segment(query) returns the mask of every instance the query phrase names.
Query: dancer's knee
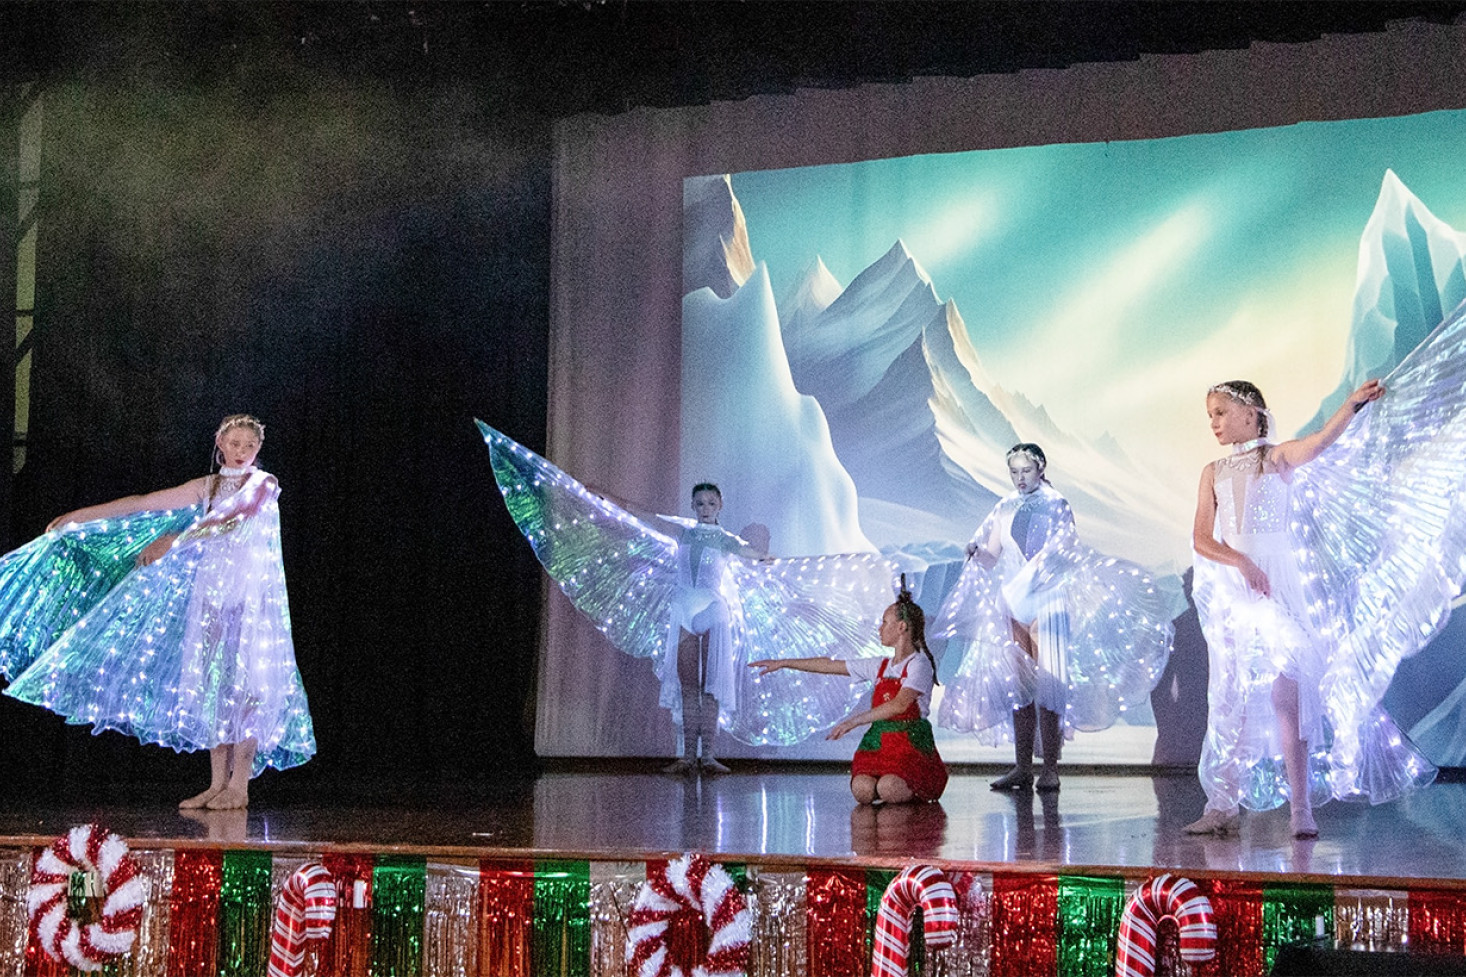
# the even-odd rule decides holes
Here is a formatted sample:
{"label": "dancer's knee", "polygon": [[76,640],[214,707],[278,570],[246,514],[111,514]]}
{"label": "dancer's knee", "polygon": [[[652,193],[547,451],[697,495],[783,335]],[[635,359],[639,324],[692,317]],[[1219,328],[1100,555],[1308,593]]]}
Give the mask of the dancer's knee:
{"label": "dancer's knee", "polygon": [[915,795],[903,778],[896,775],[888,774],[881,777],[877,785],[877,791],[881,799],[889,803],[904,803],[913,800]]}

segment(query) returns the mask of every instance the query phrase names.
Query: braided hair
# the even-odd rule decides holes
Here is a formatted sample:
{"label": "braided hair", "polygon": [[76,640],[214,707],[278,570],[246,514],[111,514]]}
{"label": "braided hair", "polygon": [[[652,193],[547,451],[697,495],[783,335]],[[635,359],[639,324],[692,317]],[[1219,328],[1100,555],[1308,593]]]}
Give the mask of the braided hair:
{"label": "braided hair", "polygon": [[932,667],[934,684],[941,684],[936,678],[936,663],[925,639],[925,617],[923,609],[915,602],[906,582],[906,576],[903,572],[900,576],[900,587],[895,604],[898,620],[905,622],[908,627],[908,633],[913,643],[928,659]]}
{"label": "braided hair", "polygon": [[[1246,407],[1254,409],[1257,420],[1257,437],[1264,438],[1270,436],[1273,426],[1272,415],[1259,388],[1248,380],[1231,380],[1211,386],[1207,391],[1208,395],[1221,394]],[[1258,452],[1258,474],[1264,473],[1264,457],[1266,451]]]}

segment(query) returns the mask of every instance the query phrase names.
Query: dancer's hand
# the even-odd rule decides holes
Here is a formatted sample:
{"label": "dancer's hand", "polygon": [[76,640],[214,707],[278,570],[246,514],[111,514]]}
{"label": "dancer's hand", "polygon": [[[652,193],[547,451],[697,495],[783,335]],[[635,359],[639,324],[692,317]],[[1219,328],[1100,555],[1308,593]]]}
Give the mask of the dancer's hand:
{"label": "dancer's hand", "polygon": [[1264,597],[1270,597],[1270,583],[1267,576],[1250,558],[1243,556],[1242,561],[1237,568],[1242,575],[1250,590]]}
{"label": "dancer's hand", "polygon": [[760,675],[766,675],[786,667],[786,661],[776,660],[762,660],[750,662],[748,667],[758,669]]}
{"label": "dancer's hand", "polygon": [[841,721],[834,726],[826,738],[829,740],[837,740],[853,729],[863,724],[852,721],[848,718]]}
{"label": "dancer's hand", "polygon": [[1370,379],[1363,384],[1348,397],[1347,401],[1356,413],[1367,403],[1379,399],[1386,391],[1381,381],[1377,379]]}
{"label": "dancer's hand", "polygon": [[47,525],[46,530],[48,532],[59,529],[69,523],[85,521],[77,518],[77,511],[65,513],[55,518]]}

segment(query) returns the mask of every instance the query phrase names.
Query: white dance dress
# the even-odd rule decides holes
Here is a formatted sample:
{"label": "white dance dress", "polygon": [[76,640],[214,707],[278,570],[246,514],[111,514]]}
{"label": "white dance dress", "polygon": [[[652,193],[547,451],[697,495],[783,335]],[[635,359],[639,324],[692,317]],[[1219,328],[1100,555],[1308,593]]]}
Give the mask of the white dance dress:
{"label": "white dance dress", "polygon": [[[55,711],[72,723],[119,731],[142,741],[188,752],[253,739],[258,743],[253,772],[302,764],[316,752],[312,722],[295,660],[281,553],[277,480],[263,471],[251,470],[236,476],[211,476],[212,501],[185,509],[71,524],[49,532],[0,559],[0,659],[12,681],[5,694]],[[137,557],[154,539],[178,534],[164,556],[146,566],[136,566]]]}
{"label": "white dance dress", "polygon": [[[1169,657],[1178,602],[1139,565],[1103,555],[1080,542],[1070,506],[1058,491],[1045,482],[1030,493],[1013,493],[998,502],[971,540],[998,559],[992,570],[970,558],[931,628],[932,638],[947,642],[944,656],[959,655],[956,671],[947,683],[937,718],[938,725],[974,735],[989,746],[1011,741],[1012,710],[1034,703],[1059,715],[1065,736],[1107,728],[1156,685]],[[1027,654],[1012,637],[1012,620],[1029,627],[1038,657]]]}
{"label": "white dance dress", "polygon": [[1299,681],[1300,730],[1310,747],[1310,793],[1316,804],[1333,797],[1384,802],[1431,781],[1437,773],[1379,705],[1400,662],[1426,645],[1445,624],[1466,577],[1466,308],[1463,302],[1384,379],[1385,396],[1365,406],[1333,445],[1285,479],[1272,469],[1264,444],[1216,462],[1217,538],[1252,557],[1269,577],[1272,598],[1262,598],[1247,589],[1239,571],[1197,556],[1193,592],[1210,651],[1209,724],[1199,771],[1211,810],[1270,809],[1288,798],[1270,695],[1272,681],[1281,674]]}
{"label": "white dance dress", "polygon": [[677,672],[677,643],[682,629],[708,635],[708,662],[703,688],[718,699],[720,728],[740,741],[754,745],[790,745],[826,730],[854,710],[861,698],[847,680],[786,669],[760,676],[747,663],[762,659],[826,656],[838,659],[884,656],[877,637],[879,621],[894,595],[891,566],[876,553],[759,560],[738,555],[747,543],[719,527],[661,516],[682,528],[676,539],[595,494],[543,458],[479,420],[507,508],[544,567],[574,605],[623,653],[652,660],[661,685],[659,702],[681,722],[681,688]]}

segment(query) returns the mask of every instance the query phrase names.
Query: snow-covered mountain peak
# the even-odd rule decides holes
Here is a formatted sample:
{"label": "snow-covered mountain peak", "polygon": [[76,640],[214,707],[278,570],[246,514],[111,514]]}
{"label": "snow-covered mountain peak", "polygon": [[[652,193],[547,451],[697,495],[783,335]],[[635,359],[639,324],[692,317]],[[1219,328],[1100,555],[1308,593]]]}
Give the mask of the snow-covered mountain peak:
{"label": "snow-covered mountain peak", "polygon": [[1466,297],[1466,236],[1435,216],[1391,170],[1386,169],[1374,209],[1360,238],[1355,290],[1344,373],[1336,390],[1323,401],[1318,412],[1302,430],[1316,430],[1355,386],[1367,378],[1384,376]]}
{"label": "snow-covered mountain peak", "polygon": [[818,316],[838,298],[844,288],[829,270],[820,256],[816,256],[800,275],[778,304],[779,319],[785,332],[798,331],[806,326],[810,320]]}

